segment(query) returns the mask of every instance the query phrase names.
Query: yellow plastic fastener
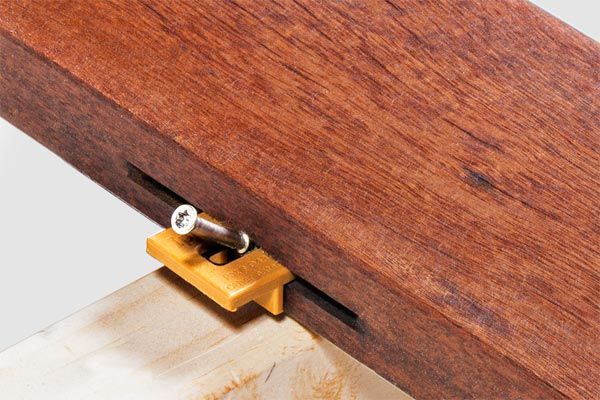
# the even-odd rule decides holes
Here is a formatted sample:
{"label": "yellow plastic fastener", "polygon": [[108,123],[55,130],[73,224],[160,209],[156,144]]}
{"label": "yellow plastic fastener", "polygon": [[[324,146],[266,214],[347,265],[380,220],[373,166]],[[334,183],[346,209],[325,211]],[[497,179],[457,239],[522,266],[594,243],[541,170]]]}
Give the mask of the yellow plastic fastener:
{"label": "yellow plastic fastener", "polygon": [[152,256],[224,308],[232,312],[251,301],[255,301],[274,315],[283,313],[283,286],[294,279],[293,273],[273,259],[264,251],[260,249],[255,249],[232,261],[221,265],[217,265],[201,255],[203,249],[208,248],[209,243],[193,238],[179,235],[169,228],[147,239],[147,252]]}

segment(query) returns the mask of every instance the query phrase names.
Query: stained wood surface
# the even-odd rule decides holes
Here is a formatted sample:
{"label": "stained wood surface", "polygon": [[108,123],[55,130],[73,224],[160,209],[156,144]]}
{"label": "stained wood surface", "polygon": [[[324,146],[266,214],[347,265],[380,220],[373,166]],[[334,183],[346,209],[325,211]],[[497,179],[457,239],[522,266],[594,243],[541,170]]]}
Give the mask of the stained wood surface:
{"label": "stained wood surface", "polygon": [[526,1],[374,1],[360,2],[199,2],[127,1],[86,3],[74,1],[0,3],[0,114],[146,214],[164,224],[177,195],[218,218],[249,232],[255,241],[295,273],[349,309],[344,312],[302,281],[289,284],[286,307],[292,316],[328,338],[418,398],[595,398],[600,396],[600,183],[600,46]]}
{"label": "stained wood surface", "polygon": [[12,399],[233,399],[237,400],[284,399],[388,399],[411,400],[409,396],[325,340],[313,334],[289,318],[273,318],[257,307],[246,307],[234,315],[221,309],[164,267],[5,351],[0,354],[0,388],[3,398]]}

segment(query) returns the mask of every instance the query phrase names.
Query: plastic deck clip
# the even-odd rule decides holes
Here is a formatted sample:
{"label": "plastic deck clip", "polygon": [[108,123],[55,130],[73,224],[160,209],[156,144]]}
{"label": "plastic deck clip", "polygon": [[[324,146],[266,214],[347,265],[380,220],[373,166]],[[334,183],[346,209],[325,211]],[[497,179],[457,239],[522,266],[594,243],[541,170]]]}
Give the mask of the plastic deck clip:
{"label": "plastic deck clip", "polygon": [[213,244],[197,238],[179,235],[169,228],[147,239],[147,253],[152,256],[178,275],[205,294],[222,307],[233,312],[250,301],[254,301],[275,315],[283,313],[283,286],[294,279],[293,273],[273,259],[264,251],[257,248],[249,251],[234,260],[218,265],[203,255]]}

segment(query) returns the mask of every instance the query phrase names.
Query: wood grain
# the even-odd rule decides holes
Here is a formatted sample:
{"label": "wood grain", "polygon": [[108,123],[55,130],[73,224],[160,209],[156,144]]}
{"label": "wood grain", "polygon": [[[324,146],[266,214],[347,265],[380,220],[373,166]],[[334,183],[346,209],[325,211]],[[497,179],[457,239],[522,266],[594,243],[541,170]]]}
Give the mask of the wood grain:
{"label": "wood grain", "polygon": [[272,318],[258,307],[247,306],[237,314],[228,313],[164,267],[135,282],[77,313],[18,344],[0,354],[0,386],[3,398],[46,399],[157,399],[252,400],[267,399],[296,400],[317,398],[336,400],[360,398],[376,400],[387,399],[411,400],[409,396],[328,342],[310,332],[289,318]]}
{"label": "wood grain", "polygon": [[287,307],[291,314],[418,398],[596,398],[600,396],[600,134],[600,46],[526,1],[369,1],[361,2],[93,2],[1,2],[0,7],[0,114],[155,220],[165,223],[174,197],[157,183],[222,220],[234,222],[292,271],[358,315],[350,325],[332,313],[317,291],[299,281],[289,286]]}

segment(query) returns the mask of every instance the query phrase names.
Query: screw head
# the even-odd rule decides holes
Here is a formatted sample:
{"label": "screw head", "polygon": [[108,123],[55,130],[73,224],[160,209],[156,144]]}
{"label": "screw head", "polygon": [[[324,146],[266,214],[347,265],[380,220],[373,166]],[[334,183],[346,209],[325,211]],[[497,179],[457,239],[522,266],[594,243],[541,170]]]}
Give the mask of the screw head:
{"label": "screw head", "polygon": [[171,217],[171,227],[176,233],[180,235],[184,235],[188,234],[193,231],[195,227],[198,214],[197,210],[192,206],[187,204],[183,204],[176,208]]}

